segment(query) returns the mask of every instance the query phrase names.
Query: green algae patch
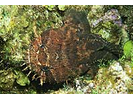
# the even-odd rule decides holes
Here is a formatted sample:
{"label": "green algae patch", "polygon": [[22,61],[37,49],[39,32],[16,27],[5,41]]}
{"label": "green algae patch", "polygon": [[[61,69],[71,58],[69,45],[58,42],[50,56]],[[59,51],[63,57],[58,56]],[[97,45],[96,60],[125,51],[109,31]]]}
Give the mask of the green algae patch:
{"label": "green algae patch", "polygon": [[127,41],[125,44],[123,50],[124,48],[124,55],[125,55],[127,59],[131,59],[133,62],[133,41],[129,40],[131,41]]}
{"label": "green algae patch", "polygon": [[16,78],[16,82],[21,86],[25,86],[30,84],[30,81],[27,76],[20,71],[16,71],[15,69],[15,73],[17,77]]}

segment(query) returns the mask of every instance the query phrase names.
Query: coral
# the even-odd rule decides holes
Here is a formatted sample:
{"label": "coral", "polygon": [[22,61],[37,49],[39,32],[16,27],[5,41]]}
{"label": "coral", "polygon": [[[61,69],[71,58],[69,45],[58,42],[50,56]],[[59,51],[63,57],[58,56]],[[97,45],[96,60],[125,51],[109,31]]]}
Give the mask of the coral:
{"label": "coral", "polygon": [[[81,75],[88,71],[90,69],[94,69],[95,73],[98,68],[91,65],[99,61],[104,61],[112,59],[117,59],[121,53],[119,46],[117,46],[108,42],[104,39],[102,38],[98,35],[90,33],[90,28],[89,24],[87,20],[87,14],[83,11],[77,11],[72,9],[67,11],[64,20],[64,25],[60,28],[56,29],[52,29],[45,31],[39,36],[32,41],[30,46],[28,50],[28,54],[27,57],[29,65],[30,70],[35,72],[35,76],[36,74],[39,76],[40,80],[40,84],[43,85],[43,83],[58,83],[63,82],[70,79],[71,78]],[[33,78],[35,78],[34,75]]]}
{"label": "coral", "polygon": [[[92,92],[90,93],[96,93],[100,94],[102,93],[107,94],[111,93],[109,94],[127,94],[129,90],[130,85],[132,84],[132,80],[127,73],[129,71],[125,70],[123,70],[127,67],[123,68],[124,67],[119,64],[121,63],[114,61],[116,62],[114,62],[107,68],[100,68],[100,70],[98,72],[97,77],[96,75],[94,82],[93,80],[93,84],[96,85],[92,88],[94,89],[89,90],[91,89],[87,90]],[[106,90],[108,91],[105,91]]]}
{"label": "coral", "polygon": [[100,35],[107,40],[112,43],[119,44],[125,45],[123,44],[129,39],[127,31],[125,28],[125,23],[124,25],[123,20],[121,16],[121,11],[116,8],[119,8],[119,6],[115,8],[114,8],[111,6],[97,6],[97,5],[92,7],[90,12],[88,14],[89,19],[88,19],[92,28],[91,30],[92,32]]}

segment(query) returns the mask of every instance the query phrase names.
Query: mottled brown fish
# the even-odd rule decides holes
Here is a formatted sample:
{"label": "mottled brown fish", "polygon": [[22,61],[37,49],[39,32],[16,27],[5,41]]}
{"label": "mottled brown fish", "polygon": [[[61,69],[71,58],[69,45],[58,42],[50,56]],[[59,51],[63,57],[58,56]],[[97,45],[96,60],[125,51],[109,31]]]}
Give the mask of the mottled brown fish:
{"label": "mottled brown fish", "polygon": [[[41,86],[44,83],[50,83],[50,84],[63,82],[72,78],[76,77],[85,73],[90,69],[94,68],[93,64],[97,61],[107,59],[105,60],[115,59],[118,57],[119,53],[119,47],[108,42],[104,39],[102,38],[98,35],[90,33],[90,28],[89,23],[87,19],[87,14],[83,11],[77,11],[72,9],[72,10],[67,11],[64,18],[64,25],[61,27],[57,29],[51,29],[44,32],[38,37],[33,40],[28,50],[28,57],[27,55],[29,66],[30,66],[30,70],[35,73],[35,75],[39,76]],[[33,76],[34,80],[35,76]]]}

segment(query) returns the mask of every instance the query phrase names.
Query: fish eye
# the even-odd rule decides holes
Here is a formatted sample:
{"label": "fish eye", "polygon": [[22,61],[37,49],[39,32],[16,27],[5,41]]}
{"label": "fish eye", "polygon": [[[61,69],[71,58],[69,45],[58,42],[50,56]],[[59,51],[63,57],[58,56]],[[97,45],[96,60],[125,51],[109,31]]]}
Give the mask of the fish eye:
{"label": "fish eye", "polygon": [[44,47],[43,43],[41,46],[40,44],[40,48],[44,48]]}

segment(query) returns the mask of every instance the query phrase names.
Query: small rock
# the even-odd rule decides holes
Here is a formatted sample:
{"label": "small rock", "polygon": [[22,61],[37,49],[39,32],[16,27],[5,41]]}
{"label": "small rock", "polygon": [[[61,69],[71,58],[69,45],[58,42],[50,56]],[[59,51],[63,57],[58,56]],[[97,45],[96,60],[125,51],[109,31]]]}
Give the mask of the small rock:
{"label": "small rock", "polygon": [[91,88],[95,87],[94,86],[94,83],[90,83],[89,86]]}
{"label": "small rock", "polygon": [[111,65],[109,69],[112,73],[114,71],[118,72],[123,71],[123,69],[121,65],[120,66],[119,62],[115,62],[115,63]]}

